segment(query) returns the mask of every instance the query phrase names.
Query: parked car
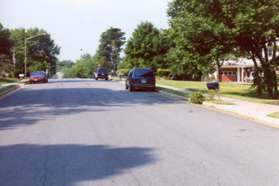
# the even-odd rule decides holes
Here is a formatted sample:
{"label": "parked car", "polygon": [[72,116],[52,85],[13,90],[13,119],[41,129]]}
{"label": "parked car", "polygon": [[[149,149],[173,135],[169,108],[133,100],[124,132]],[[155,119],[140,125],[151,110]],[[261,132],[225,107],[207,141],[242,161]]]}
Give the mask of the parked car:
{"label": "parked car", "polygon": [[98,68],[94,74],[94,76],[95,80],[102,79],[108,80],[109,79],[108,76],[108,72],[106,68]]}
{"label": "parked car", "polygon": [[46,83],[48,82],[48,78],[46,73],[43,71],[34,71],[36,72],[32,72],[30,75],[29,82],[32,83],[37,83],[39,82]]}
{"label": "parked car", "polygon": [[129,91],[133,91],[137,89],[144,89],[155,90],[156,86],[156,82],[155,75],[152,69],[150,68],[135,68],[130,71],[126,80],[125,87],[127,89],[129,89]]}

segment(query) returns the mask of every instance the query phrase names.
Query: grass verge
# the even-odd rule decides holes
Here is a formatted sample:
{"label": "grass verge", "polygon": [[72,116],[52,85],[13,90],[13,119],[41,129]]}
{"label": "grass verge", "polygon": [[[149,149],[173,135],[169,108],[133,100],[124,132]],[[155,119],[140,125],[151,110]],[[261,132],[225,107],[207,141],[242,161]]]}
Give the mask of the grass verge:
{"label": "grass verge", "polygon": [[277,119],[279,119],[279,112],[274,112],[276,113],[272,113],[267,116]]}
{"label": "grass verge", "polygon": [[0,78],[0,85],[3,84],[10,83],[14,83],[18,82],[18,79],[14,78]]}
{"label": "grass verge", "polygon": [[[268,100],[267,95],[263,95],[263,97],[257,97],[255,88],[251,88],[251,84],[246,84],[226,83],[222,83],[220,84],[221,96],[238,99],[251,102],[267,104],[275,105],[279,105],[279,99],[269,99]],[[157,79],[157,83],[163,85],[170,86],[176,88],[192,91],[200,91],[204,93],[209,93],[206,86],[206,82],[184,81],[169,80],[161,79]]]}

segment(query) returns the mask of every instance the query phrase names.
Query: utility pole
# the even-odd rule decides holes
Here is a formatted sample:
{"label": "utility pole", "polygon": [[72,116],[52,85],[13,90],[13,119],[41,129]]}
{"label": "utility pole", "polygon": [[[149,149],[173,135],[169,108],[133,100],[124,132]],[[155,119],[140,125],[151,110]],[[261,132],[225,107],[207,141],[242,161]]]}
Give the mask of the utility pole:
{"label": "utility pole", "polygon": [[27,40],[25,37],[24,48],[24,73],[26,79],[27,76]]}
{"label": "utility pole", "polygon": [[42,36],[47,35],[46,33],[37,34],[37,35],[26,38],[26,33],[25,31],[25,35],[24,48],[24,69],[25,79],[27,76],[27,42],[32,39]]}

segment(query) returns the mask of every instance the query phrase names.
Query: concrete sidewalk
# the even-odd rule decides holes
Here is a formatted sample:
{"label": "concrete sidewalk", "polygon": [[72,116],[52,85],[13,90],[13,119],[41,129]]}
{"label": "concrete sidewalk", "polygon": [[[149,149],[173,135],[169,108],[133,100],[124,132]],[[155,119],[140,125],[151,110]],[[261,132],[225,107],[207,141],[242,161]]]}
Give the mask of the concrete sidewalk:
{"label": "concrete sidewalk", "polygon": [[[232,105],[227,105],[217,104],[210,102],[205,102],[204,105],[206,107],[223,112],[224,112],[238,116],[240,116],[263,124],[274,127],[279,128],[279,119],[272,118],[267,116],[267,115],[275,112],[279,112],[279,106],[266,104],[256,103],[231,98],[221,97],[221,101],[222,100],[226,102],[232,103]],[[169,86],[162,85],[158,85],[158,87],[161,87],[166,89],[170,89],[176,91],[182,92],[187,94],[191,93],[191,91],[183,90],[184,89],[179,89]]]}

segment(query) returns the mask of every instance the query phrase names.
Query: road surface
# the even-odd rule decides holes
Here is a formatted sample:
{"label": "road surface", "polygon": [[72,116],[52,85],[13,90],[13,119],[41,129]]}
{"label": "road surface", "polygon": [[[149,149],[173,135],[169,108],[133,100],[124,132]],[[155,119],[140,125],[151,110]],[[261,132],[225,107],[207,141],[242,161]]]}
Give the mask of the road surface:
{"label": "road surface", "polygon": [[279,185],[279,131],[252,122],[200,108],[155,92],[129,92],[124,90],[124,85],[120,82],[84,80],[69,80],[67,81],[52,81],[48,84],[41,84],[29,85],[16,93],[0,101],[0,186],[7,186],[140,186],[273,186]]}

